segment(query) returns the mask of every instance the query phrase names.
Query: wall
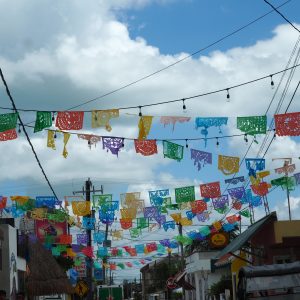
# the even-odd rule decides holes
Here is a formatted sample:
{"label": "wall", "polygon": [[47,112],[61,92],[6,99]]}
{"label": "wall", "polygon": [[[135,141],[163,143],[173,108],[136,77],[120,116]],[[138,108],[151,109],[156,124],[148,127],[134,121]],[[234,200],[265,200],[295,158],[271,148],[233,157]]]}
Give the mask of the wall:
{"label": "wall", "polygon": [[18,270],[26,271],[26,264],[25,260],[17,257],[17,230],[13,227],[7,224],[1,224],[0,226],[4,233],[4,239],[2,249],[2,269],[0,272],[0,289],[6,290],[7,296],[8,298],[12,292],[14,277],[15,279],[15,285],[16,293],[18,290]]}
{"label": "wall", "polygon": [[276,221],[274,224],[275,238],[275,242],[278,243],[282,243],[282,238],[285,237],[300,237],[300,220],[296,220],[294,221]]}

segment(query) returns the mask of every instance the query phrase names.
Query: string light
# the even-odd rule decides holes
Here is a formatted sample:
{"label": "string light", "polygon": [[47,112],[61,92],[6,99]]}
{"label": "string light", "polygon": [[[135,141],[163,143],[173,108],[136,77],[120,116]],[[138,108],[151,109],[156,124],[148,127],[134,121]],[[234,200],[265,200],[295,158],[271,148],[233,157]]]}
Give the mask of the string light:
{"label": "string light", "polygon": [[19,124],[18,133],[21,133],[21,124]]}
{"label": "string light", "polygon": [[229,88],[225,89],[227,90],[227,97],[226,95],[227,99],[227,102],[230,102],[230,99]]}
{"label": "string light", "polygon": [[141,108],[143,107],[139,106],[139,117],[142,117],[142,113]]}
{"label": "string light", "polygon": [[275,139],[277,135],[276,134],[276,129],[273,129],[274,133],[273,138]]}
{"label": "string light", "polygon": [[183,109],[183,112],[186,113],[186,110],[185,99],[182,99],[183,104],[183,108],[182,106]]}
{"label": "string light", "polygon": [[55,140],[57,138],[56,131],[55,132],[53,137],[54,137]]}
{"label": "string light", "polygon": [[189,146],[188,143],[188,139],[186,139],[186,148],[190,147]]}
{"label": "string light", "polygon": [[52,121],[56,120],[55,119],[55,112],[52,112]]}
{"label": "string light", "polygon": [[216,141],[216,145],[218,148],[219,144],[219,141],[217,136]]}
{"label": "string light", "polygon": [[258,144],[258,142],[256,138],[256,135],[254,135],[254,141],[253,139],[254,143]]}
{"label": "string light", "polygon": [[247,144],[248,142],[248,138],[246,133],[244,136],[244,140]]}
{"label": "string light", "polygon": [[275,85],[273,79],[273,75],[270,75],[271,83],[271,88],[274,89],[275,87]]}

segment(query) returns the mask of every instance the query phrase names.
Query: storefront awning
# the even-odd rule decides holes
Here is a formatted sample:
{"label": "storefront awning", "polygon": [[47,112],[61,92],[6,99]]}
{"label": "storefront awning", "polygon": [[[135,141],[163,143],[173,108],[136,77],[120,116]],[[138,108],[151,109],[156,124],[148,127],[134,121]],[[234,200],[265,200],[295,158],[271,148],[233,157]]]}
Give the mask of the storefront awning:
{"label": "storefront awning", "polygon": [[232,256],[246,244],[265,224],[273,220],[273,221],[277,221],[277,217],[276,212],[272,212],[272,213],[261,219],[255,223],[248,227],[248,229],[243,232],[239,235],[231,242],[221,251],[218,254],[214,259],[218,259],[215,265],[221,265],[220,263],[225,260],[226,262]]}

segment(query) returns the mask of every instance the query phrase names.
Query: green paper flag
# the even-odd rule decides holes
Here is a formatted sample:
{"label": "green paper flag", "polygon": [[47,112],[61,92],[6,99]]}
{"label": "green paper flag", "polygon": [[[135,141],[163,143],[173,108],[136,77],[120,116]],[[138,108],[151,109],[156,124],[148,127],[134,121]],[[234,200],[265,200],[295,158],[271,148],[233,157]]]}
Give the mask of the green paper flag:
{"label": "green paper flag", "polygon": [[239,214],[245,217],[250,218],[251,214],[250,216],[250,212],[247,208],[246,210],[243,210],[239,212]]}
{"label": "green paper flag", "polygon": [[185,148],[181,145],[176,144],[168,141],[163,141],[163,151],[164,157],[167,157],[174,160],[181,161],[183,157],[183,150]]}
{"label": "green paper flag", "polygon": [[137,220],[137,228],[140,229],[148,228],[149,226],[149,219],[147,218],[139,218],[135,219]]}
{"label": "green paper flag", "polygon": [[102,195],[93,195],[93,207],[98,207],[103,205],[109,202],[112,202],[112,194],[106,194]]}
{"label": "green paper flag", "polygon": [[18,113],[10,113],[6,114],[1,114],[0,117],[0,132],[9,131],[7,130],[15,129],[17,125],[18,115]]}
{"label": "green paper flag", "polygon": [[246,117],[237,117],[237,128],[239,129],[246,134],[253,135],[260,134],[264,134],[266,133],[267,123],[267,117],[265,116],[250,116]]}
{"label": "green paper flag", "polygon": [[131,228],[130,230],[129,228],[131,238],[137,238],[139,237],[141,233],[141,229],[137,228]]}
{"label": "green paper flag", "polygon": [[224,206],[226,207],[219,208],[215,208],[215,212],[216,211],[221,214],[222,214],[226,213],[229,209],[228,210],[228,206]]}
{"label": "green paper flag", "polygon": [[123,263],[119,263],[116,265],[122,269],[122,270],[125,269],[125,265]]}
{"label": "green paper flag", "polygon": [[176,203],[190,202],[195,200],[195,191],[194,186],[187,186],[189,187],[175,188],[175,199]]}
{"label": "green paper flag", "polygon": [[192,244],[193,240],[191,238],[179,235],[175,237],[176,240],[184,245],[188,245]]}
{"label": "green paper flag", "polygon": [[36,120],[34,130],[34,132],[38,132],[44,130],[42,129],[48,128],[52,126],[52,119],[51,112],[48,112],[38,111],[36,115]]}
{"label": "green paper flag", "polygon": [[290,191],[294,190],[294,189],[296,185],[296,181],[294,176],[288,177],[284,177],[286,176],[278,178],[277,179],[271,180],[271,184],[275,186],[281,186],[283,190],[284,189],[288,189]]}

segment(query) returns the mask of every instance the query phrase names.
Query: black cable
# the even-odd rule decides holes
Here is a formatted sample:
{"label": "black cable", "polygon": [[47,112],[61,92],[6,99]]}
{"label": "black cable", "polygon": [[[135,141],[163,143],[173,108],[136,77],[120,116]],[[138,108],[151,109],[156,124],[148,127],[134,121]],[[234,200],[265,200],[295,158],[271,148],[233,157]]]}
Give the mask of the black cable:
{"label": "black cable", "polygon": [[272,5],[271,3],[266,0],[263,1],[273,8],[274,12],[275,11],[287,22],[296,30],[300,33],[300,30],[291,23],[281,12],[277,10],[278,6],[277,8]]}
{"label": "black cable", "polygon": [[6,92],[9,98],[10,99],[15,112],[18,113],[18,119],[22,127],[28,142],[34,155],[39,167],[41,170],[48,185],[56,199],[58,200],[58,198],[47,176],[43,168],[31,141],[25,127],[21,118],[19,114],[14,101],[9,90],[8,86],[6,82],[1,68],[0,69],[0,74],[1,78],[6,90]]}
{"label": "black cable", "polygon": [[[71,110],[80,107],[84,105],[95,101],[117,92],[131,86],[135,84],[151,77],[178,64],[183,61],[200,53],[215,45],[229,37],[233,35],[255,23],[261,19],[274,12],[274,9],[270,11],[255,19],[243,26],[226,35],[212,43],[202,48],[183,58],[171,64],[152,73],[132,82],[121,87],[101,95],[90,100],[85,101],[81,104],[74,106],[67,110]],[[280,8],[292,0],[288,0],[281,4],[276,8]]]}

